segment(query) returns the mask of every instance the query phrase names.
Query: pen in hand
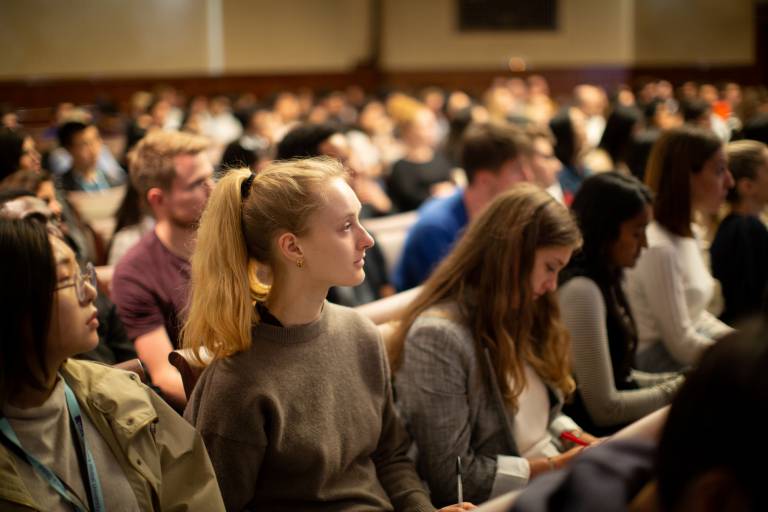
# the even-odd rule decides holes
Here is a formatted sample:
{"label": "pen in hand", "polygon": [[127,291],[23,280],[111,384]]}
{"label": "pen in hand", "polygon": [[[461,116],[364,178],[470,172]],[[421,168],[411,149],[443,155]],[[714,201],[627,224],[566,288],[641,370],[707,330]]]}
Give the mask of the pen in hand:
{"label": "pen in hand", "polygon": [[571,433],[566,431],[560,434],[561,439],[569,441],[577,445],[583,446],[585,447],[591,444]]}
{"label": "pen in hand", "polygon": [[456,474],[457,476],[457,490],[458,502],[460,505],[463,501],[463,490],[462,475],[461,458],[459,455],[457,458]]}

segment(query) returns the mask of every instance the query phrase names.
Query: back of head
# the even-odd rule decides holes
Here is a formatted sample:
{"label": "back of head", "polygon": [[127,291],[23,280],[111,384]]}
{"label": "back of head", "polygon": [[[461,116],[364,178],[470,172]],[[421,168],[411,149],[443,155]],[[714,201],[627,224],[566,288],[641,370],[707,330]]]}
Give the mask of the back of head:
{"label": "back of head", "polygon": [[277,255],[274,243],[279,233],[288,232],[301,236],[307,231],[310,216],[324,205],[321,187],[334,179],[346,178],[345,170],[336,160],[326,157],[274,162],[254,176],[249,169],[232,170],[220,180],[210,197],[200,222],[196,246],[192,261],[188,318],[182,333],[184,347],[196,349],[204,346],[216,357],[225,357],[249,348],[251,343],[251,326],[257,319],[252,300],[265,300],[270,289],[257,281],[255,271],[258,264],[267,265],[274,275],[279,272],[283,263]]}
{"label": "back of head", "polygon": [[701,172],[706,161],[722,148],[722,142],[712,131],[701,128],[685,126],[664,132],[653,146],[648,161],[645,174],[645,182],[655,194],[654,217],[657,222],[671,232],[679,236],[691,236],[692,206],[690,177]]}
{"label": "back of head", "polygon": [[567,394],[574,389],[569,370],[567,337],[560,324],[556,300],[549,293],[536,300],[530,283],[537,249],[548,247],[578,247],[582,240],[575,221],[567,209],[534,184],[522,183],[497,196],[470,226],[451,252],[434,271],[404,317],[394,336],[390,349],[390,360],[397,369],[408,330],[418,316],[429,307],[447,300],[457,302],[463,320],[471,331],[479,350],[488,349],[496,366],[495,373],[504,396],[514,403],[525,381],[520,363],[524,360],[531,364],[543,378]]}
{"label": "back of head", "polygon": [[530,141],[523,131],[513,125],[489,122],[490,123],[474,124],[469,126],[462,137],[460,157],[461,164],[471,184],[476,172],[482,170],[496,172],[502,167],[505,162],[516,159],[522,155],[527,156],[532,152]]}
{"label": "back of head", "polygon": [[743,179],[756,180],[758,170],[763,166],[768,165],[768,146],[762,142],[751,140],[741,140],[727,144],[726,151],[729,169],[733,177],[734,181],[737,185],[728,190],[727,200],[731,203],[735,203],[740,200],[738,189],[738,182]]}
{"label": "back of head", "polygon": [[130,179],[141,198],[145,199],[148,191],[153,188],[167,190],[171,188],[176,172],[174,161],[175,156],[188,154],[195,155],[207,150],[209,146],[208,138],[183,132],[169,132],[157,130],[151,132],[137,143],[128,156]]}
{"label": "back of head", "polygon": [[51,318],[54,290],[57,280],[53,254],[45,225],[34,219],[14,219],[0,218],[0,283],[0,302],[3,306],[0,310],[0,352],[0,404],[7,404],[7,399],[25,384],[40,385],[41,372],[45,369],[45,349]]}
{"label": "back of head", "polygon": [[621,224],[640,213],[648,205],[652,203],[652,196],[650,190],[635,178],[615,171],[593,175],[585,180],[575,197],[571,207],[578,221],[583,238],[583,244],[580,252],[571,262],[568,267],[561,275],[560,282],[565,282],[576,272],[584,272],[593,279],[603,284],[605,280],[618,279],[619,274],[614,272],[614,265],[610,260],[609,248],[619,237]]}
{"label": "back of head", "polygon": [[[689,375],[672,404],[657,452],[659,498],[663,510],[768,510],[768,496],[765,492],[764,473],[757,467],[768,455],[759,430],[752,436],[748,435],[751,426],[759,426],[763,420],[765,405],[768,401],[768,333],[765,322],[750,325],[718,342],[703,355],[697,368]],[[692,505],[689,500],[698,500],[698,506]],[[708,501],[709,508],[704,508],[702,501]],[[737,502],[744,508],[733,508]]]}
{"label": "back of head", "polygon": [[19,163],[23,154],[23,150],[24,134],[17,130],[5,127],[0,127],[0,182],[9,175],[15,172],[19,167]]}
{"label": "back of head", "polygon": [[607,118],[605,129],[598,146],[607,152],[611,158],[615,167],[620,162],[625,162],[628,156],[628,152],[631,142],[634,129],[641,120],[642,116],[637,108],[624,106],[617,106]]}
{"label": "back of head", "polygon": [[689,99],[681,103],[681,110],[684,122],[694,124],[705,122],[708,118],[711,111],[711,107],[709,103],[702,99]]}
{"label": "back of head", "polygon": [[549,126],[556,140],[554,150],[557,157],[565,166],[570,167],[574,165],[576,154],[576,145],[577,143],[572,120],[568,108],[563,108],[549,121]]}
{"label": "back of head", "polygon": [[276,159],[281,160],[296,158],[306,158],[320,156],[321,152],[319,146],[333,135],[338,132],[338,129],[328,124],[305,123],[294,128],[288,132],[282,140],[278,143]]}

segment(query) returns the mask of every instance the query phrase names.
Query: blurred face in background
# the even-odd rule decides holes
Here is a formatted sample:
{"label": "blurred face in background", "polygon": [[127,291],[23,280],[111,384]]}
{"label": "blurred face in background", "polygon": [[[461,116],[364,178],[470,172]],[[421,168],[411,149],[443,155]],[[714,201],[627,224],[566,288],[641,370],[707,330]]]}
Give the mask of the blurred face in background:
{"label": "blurred face in background", "polygon": [[102,146],[101,138],[98,129],[94,126],[89,126],[73,136],[71,145],[67,149],[73,157],[73,168],[80,170],[90,170],[95,168]]}
{"label": "blurred face in background", "polygon": [[547,139],[543,137],[537,137],[532,141],[533,153],[531,160],[531,166],[535,182],[541,187],[545,189],[553,185],[557,182],[557,178],[563,166],[559,159],[555,155],[552,143]]}
{"label": "blurred face in background", "polygon": [[22,149],[22,155],[19,161],[18,170],[28,170],[38,172],[41,170],[41,156],[36,149],[34,140],[29,136],[24,138]]}

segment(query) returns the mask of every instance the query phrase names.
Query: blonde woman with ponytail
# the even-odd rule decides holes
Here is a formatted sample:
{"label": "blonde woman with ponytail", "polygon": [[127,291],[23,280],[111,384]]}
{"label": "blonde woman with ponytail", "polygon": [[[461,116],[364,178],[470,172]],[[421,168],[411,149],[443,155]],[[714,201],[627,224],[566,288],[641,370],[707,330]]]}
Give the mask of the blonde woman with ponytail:
{"label": "blonde woman with ponytail", "polygon": [[582,240],[577,226],[567,209],[538,187],[522,183],[497,197],[469,227],[447,258],[435,269],[394,334],[390,356],[396,371],[395,384],[399,406],[418,448],[418,470],[428,484],[434,503],[446,503],[456,499],[455,468],[457,457],[462,457],[464,497],[477,504],[504,492],[522,488],[533,477],[561,466],[579,452],[573,441],[563,441],[560,435],[581,437],[580,443],[588,444],[596,441],[560,412],[564,398],[576,389],[570,372],[568,335],[560,321],[555,291],[558,275]]}
{"label": "blonde woman with ponytail", "polygon": [[363,262],[372,240],[358,220],[360,204],[345,178],[344,169],[333,159],[319,158],[274,163],[254,176],[246,169],[229,172],[218,184],[201,219],[196,249],[192,259],[190,306],[182,337],[185,348],[205,349],[214,357],[193,391],[184,415],[203,436],[228,510],[434,510],[406,453],[410,441],[395,414],[386,357],[375,326],[352,310],[324,301],[330,286],[355,286],[364,279]]}

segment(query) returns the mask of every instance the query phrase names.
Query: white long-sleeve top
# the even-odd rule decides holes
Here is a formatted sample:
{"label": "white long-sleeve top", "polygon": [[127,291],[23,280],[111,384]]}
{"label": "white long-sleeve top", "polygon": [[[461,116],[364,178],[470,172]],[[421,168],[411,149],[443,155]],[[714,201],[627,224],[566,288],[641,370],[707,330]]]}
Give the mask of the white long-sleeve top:
{"label": "white long-sleeve top", "polygon": [[692,365],[703,351],[717,339],[733,330],[706,310],[714,294],[715,282],[702,256],[697,237],[682,237],[672,234],[654,221],[647,228],[648,247],[641,255],[635,267],[626,272],[627,284],[626,292],[638,329],[638,352],[642,352],[658,342],[662,342],[671,356],[683,365]]}
{"label": "white long-sleeve top", "polygon": [[683,381],[683,377],[672,373],[649,374],[632,369],[632,377],[641,389],[619,390],[615,382],[608,338],[605,301],[596,283],[587,277],[574,277],[562,286],[558,293],[562,319],[571,336],[571,344],[574,371],[581,396],[592,421],[598,426],[613,426],[636,420],[668,404]]}

